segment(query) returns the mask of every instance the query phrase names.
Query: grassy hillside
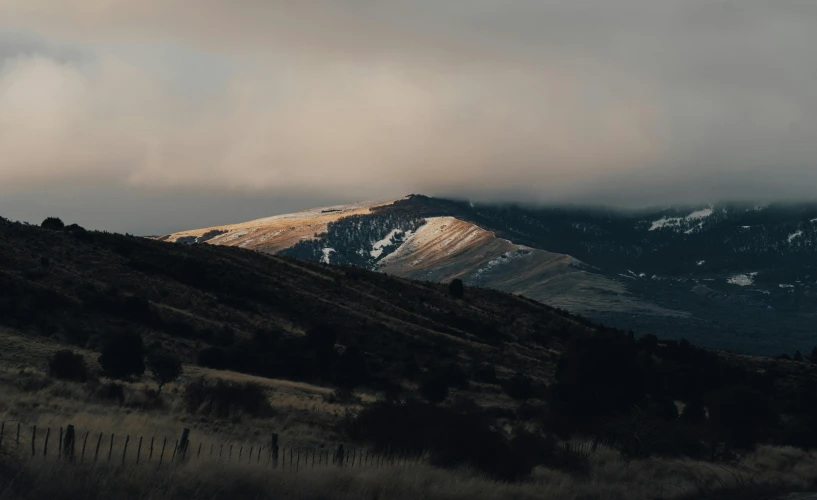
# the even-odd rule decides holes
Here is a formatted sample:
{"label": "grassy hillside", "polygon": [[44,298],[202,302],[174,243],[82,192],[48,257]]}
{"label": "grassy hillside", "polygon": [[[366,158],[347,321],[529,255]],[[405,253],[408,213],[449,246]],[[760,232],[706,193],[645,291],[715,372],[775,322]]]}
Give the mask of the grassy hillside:
{"label": "grassy hillside", "polygon": [[392,378],[414,368],[423,369],[446,362],[468,367],[490,362],[502,376],[522,371],[539,380],[551,379],[556,359],[565,339],[593,329],[566,314],[536,302],[490,290],[468,288],[462,300],[450,296],[444,284],[414,282],[358,269],[333,267],[234,248],[208,245],[179,245],[123,235],[69,229],[54,231],[2,220],[0,224],[0,323],[30,335],[56,339],[65,343],[95,350],[103,337],[133,330],[142,334],[148,344],[158,343],[192,362],[203,347],[217,346],[269,351],[273,362],[266,365],[264,375],[309,379],[317,377],[302,343],[305,331],[330,325],[340,346],[358,345],[367,355],[374,378]]}

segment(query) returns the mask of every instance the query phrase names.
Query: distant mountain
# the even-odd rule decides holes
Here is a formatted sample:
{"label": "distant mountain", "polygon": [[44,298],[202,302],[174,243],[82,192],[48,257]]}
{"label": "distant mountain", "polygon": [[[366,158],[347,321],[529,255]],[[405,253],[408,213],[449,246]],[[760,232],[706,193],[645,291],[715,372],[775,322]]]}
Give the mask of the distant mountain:
{"label": "distant mountain", "polygon": [[474,203],[413,195],[400,200],[317,209],[229,226],[222,226],[172,234],[160,238],[169,241],[237,246],[318,262],[359,267],[415,279],[445,282],[457,277],[468,283],[520,294],[615,326],[677,338],[684,337],[706,346],[759,354],[810,350],[817,337],[817,204],[767,205],[720,204],[635,211],[621,211],[592,208],[534,207]]}

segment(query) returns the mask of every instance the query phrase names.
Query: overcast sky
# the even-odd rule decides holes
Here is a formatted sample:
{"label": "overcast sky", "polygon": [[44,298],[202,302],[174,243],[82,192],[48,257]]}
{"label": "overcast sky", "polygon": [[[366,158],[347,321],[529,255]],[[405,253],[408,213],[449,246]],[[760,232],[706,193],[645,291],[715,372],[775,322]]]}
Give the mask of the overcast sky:
{"label": "overcast sky", "polygon": [[410,193],[538,203],[585,202],[633,206],[702,201],[815,199],[817,186],[817,2],[811,0],[361,0],[0,0],[0,216],[37,222],[51,214],[92,227],[144,234],[234,222],[320,205],[400,196]]}

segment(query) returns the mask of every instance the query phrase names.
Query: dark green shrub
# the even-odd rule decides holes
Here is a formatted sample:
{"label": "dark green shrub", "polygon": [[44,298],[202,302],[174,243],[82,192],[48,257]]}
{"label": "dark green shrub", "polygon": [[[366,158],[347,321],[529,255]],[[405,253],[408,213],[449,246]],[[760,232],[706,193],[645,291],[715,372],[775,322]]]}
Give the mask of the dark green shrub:
{"label": "dark green shrub", "polygon": [[105,374],[111,378],[124,379],[136,376],[140,376],[145,372],[143,340],[139,334],[127,332],[116,335],[109,335],[103,340],[102,353],[99,358],[99,362]]}
{"label": "dark green shrub", "polygon": [[197,365],[200,366],[216,369],[225,369],[227,366],[227,356],[225,350],[219,347],[207,347],[200,350],[197,355],[196,360]]}
{"label": "dark green shrub", "polygon": [[464,297],[464,285],[461,279],[455,279],[450,282],[449,287],[449,294],[453,297],[460,299]]}
{"label": "dark green shrub", "polygon": [[163,385],[174,381],[179,378],[182,372],[182,363],[178,356],[171,353],[163,352],[153,352],[147,358],[147,364],[152,373],[152,377],[158,386],[157,395],[161,393]]}
{"label": "dark green shrub", "polygon": [[59,218],[55,217],[48,217],[41,223],[41,227],[44,229],[59,231],[65,227],[64,223]]}
{"label": "dark green shrub", "polygon": [[517,374],[510,379],[506,381],[503,385],[505,392],[511,397],[516,400],[525,401],[533,397],[533,383],[530,377],[525,376],[521,374]]}
{"label": "dark green shrub", "polygon": [[87,367],[84,358],[80,355],[68,350],[60,350],[50,357],[48,361],[48,372],[50,377],[66,380],[70,380],[79,382],[83,382],[87,380],[89,376]]}
{"label": "dark green shrub", "polygon": [[419,388],[421,396],[429,402],[435,404],[442,403],[448,397],[449,389],[448,380],[444,374],[434,373],[428,373],[422,377]]}

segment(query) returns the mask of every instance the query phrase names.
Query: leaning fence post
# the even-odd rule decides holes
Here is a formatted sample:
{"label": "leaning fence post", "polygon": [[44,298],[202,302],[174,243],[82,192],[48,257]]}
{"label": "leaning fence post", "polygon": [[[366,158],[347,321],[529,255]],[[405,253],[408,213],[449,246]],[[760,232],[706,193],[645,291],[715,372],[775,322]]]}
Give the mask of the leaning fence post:
{"label": "leaning fence post", "polygon": [[241,458],[243,453],[243,445],[241,445],[239,451],[239,453],[237,461],[240,465],[241,462]]}
{"label": "leaning fence post", "polygon": [[344,446],[342,443],[338,445],[337,452],[337,463],[338,467],[343,467],[344,457]]}
{"label": "leaning fence post", "polygon": [[109,450],[107,462],[110,462],[112,456],[112,452],[114,440],[115,435],[112,433],[109,446]]}
{"label": "leaning fence post", "polygon": [[137,450],[136,460],[136,464],[138,464],[140,459],[142,443],[144,437],[140,436],[138,445]]}
{"label": "leaning fence post", "polygon": [[184,460],[186,458],[186,454],[189,444],[189,438],[190,430],[187,428],[183,428],[180,435],[178,443],[178,448],[179,456],[180,460]]}
{"label": "leaning fence post", "polygon": [[47,428],[47,429],[43,451],[43,456],[46,457],[47,455],[48,444],[50,435],[50,427]]}
{"label": "leaning fence post", "polygon": [[21,424],[19,421],[17,424],[16,443],[16,449],[19,450],[20,444],[20,440]]}
{"label": "leaning fence post", "polygon": [[252,445],[250,448],[248,459],[248,463],[251,463],[252,461],[253,454],[254,448]]}
{"label": "leaning fence post", "polygon": [[152,436],[151,438],[149,450],[149,462],[152,461],[153,454],[154,450],[154,444],[155,436]]}
{"label": "leaning fence post", "polygon": [[60,427],[60,432],[58,442],[58,460],[62,455],[62,445],[63,433],[63,429],[64,428]]}
{"label": "leaning fence post", "polygon": [[103,433],[100,433],[96,447],[94,459],[95,463],[98,460],[99,452],[103,435]]}
{"label": "leaning fence post", "polygon": [[257,459],[256,463],[259,464],[260,464],[260,459],[263,447],[261,445],[258,449],[257,454]]}
{"label": "leaning fence post", "polygon": [[69,424],[66,429],[62,446],[63,457],[68,459],[73,462],[74,459],[74,453],[75,431],[74,426]]}
{"label": "leaning fence post", "polygon": [[[35,456],[36,454],[35,442],[36,438],[36,426],[35,424],[32,428],[32,435],[31,446],[32,456]],[[19,423],[18,425],[18,448],[19,446]]]}
{"label": "leaning fence post", "polygon": [[204,443],[200,442],[198,448],[197,455],[197,459],[199,459],[201,454],[202,444]]}
{"label": "leaning fence post", "polygon": [[160,467],[162,463],[167,441],[167,437],[163,438],[163,443],[159,461],[159,465]]}
{"label": "leaning fence post", "polygon": [[175,463],[176,455],[177,455],[177,451],[179,447],[179,441],[177,440],[173,449],[173,451],[171,459],[171,463]]}
{"label": "leaning fence post", "polygon": [[4,433],[5,422],[0,422],[0,448],[2,448]]}
{"label": "leaning fence post", "polygon": [[85,452],[90,431],[86,431],[86,434],[83,441],[83,445],[81,455],[81,461],[84,461]]}
{"label": "leaning fence post", "polygon": [[126,457],[127,449],[129,441],[129,435],[126,435],[126,437],[123,449],[122,458],[122,464],[124,467]]}
{"label": "leaning fence post", "polygon": [[272,460],[272,465],[274,469],[278,467],[279,456],[278,435],[277,433],[273,433],[272,436],[271,450]]}

